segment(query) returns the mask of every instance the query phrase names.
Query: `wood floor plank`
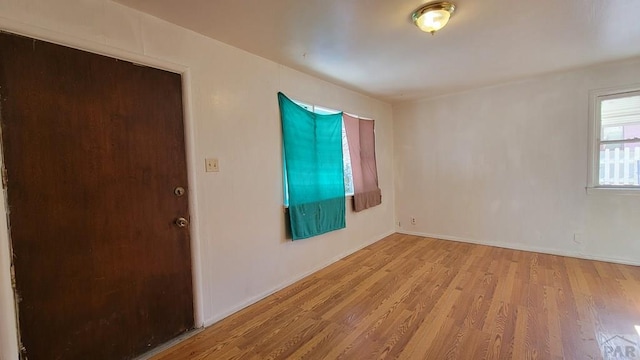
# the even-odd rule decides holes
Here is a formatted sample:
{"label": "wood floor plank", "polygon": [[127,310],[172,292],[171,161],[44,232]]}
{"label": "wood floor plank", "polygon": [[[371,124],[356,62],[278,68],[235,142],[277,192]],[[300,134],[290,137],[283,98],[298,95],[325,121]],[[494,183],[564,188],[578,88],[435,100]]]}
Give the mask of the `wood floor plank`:
{"label": "wood floor plank", "polygon": [[184,360],[235,359],[566,359],[600,359],[602,337],[632,334],[640,323],[640,267],[584,260],[406,235],[394,234],[359,251],[234,314],[152,358]]}
{"label": "wood floor plank", "polygon": [[560,359],[564,358],[561,339],[562,335],[560,323],[558,315],[557,289],[551,286],[545,286],[544,289],[548,308],[546,321],[548,325],[549,343],[549,351],[551,359]]}

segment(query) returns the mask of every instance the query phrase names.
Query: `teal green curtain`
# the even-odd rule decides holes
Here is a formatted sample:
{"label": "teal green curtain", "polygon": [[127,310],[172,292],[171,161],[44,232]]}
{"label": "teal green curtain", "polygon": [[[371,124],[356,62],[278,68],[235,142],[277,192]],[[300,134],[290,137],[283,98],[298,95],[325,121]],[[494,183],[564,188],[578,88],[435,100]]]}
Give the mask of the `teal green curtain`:
{"label": "teal green curtain", "polygon": [[288,199],[291,233],[294,240],[307,238],[345,227],[345,191],[343,169],[342,134],[342,113],[327,115],[320,115],[309,111],[296,104],[281,93],[278,93],[283,136],[285,187],[288,191]]}

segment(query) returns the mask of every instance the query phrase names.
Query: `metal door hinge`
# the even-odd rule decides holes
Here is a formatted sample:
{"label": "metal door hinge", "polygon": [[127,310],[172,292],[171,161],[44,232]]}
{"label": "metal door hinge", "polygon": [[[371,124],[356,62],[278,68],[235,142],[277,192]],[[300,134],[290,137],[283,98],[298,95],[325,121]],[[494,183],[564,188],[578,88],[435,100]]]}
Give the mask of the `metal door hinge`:
{"label": "metal door hinge", "polygon": [[27,351],[23,344],[21,343],[18,345],[20,346],[19,353],[19,359],[22,360],[27,360]]}
{"label": "metal door hinge", "polygon": [[3,189],[5,189],[7,188],[8,180],[7,171],[5,167],[2,167],[2,185]]}
{"label": "metal door hinge", "polygon": [[11,275],[11,283],[12,287],[14,290],[15,292],[17,289],[17,285],[16,278],[15,274],[14,265],[11,265],[10,271]]}

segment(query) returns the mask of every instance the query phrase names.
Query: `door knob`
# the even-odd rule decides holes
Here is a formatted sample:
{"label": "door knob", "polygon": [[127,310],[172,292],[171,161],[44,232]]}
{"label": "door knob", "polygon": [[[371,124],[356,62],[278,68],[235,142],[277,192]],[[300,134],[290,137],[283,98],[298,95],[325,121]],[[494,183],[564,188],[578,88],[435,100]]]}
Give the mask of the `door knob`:
{"label": "door knob", "polygon": [[175,220],[176,227],[177,225],[179,228],[183,228],[187,227],[189,223],[188,220],[182,217],[181,217]]}

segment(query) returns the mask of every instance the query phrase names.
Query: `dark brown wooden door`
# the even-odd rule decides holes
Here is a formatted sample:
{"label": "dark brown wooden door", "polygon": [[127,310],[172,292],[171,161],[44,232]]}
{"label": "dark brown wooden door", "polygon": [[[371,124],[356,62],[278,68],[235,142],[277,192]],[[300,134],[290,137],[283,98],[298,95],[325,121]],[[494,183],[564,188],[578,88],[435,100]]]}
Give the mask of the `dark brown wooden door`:
{"label": "dark brown wooden door", "polygon": [[180,75],[2,32],[0,36],[0,109],[3,150],[6,171],[11,241],[17,287],[20,333],[27,359],[120,359],[131,358],[193,327],[193,303],[189,227],[179,228],[174,223],[179,216],[188,219],[188,196],[175,196],[174,187],[187,187]]}

